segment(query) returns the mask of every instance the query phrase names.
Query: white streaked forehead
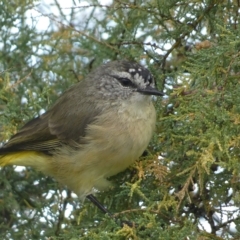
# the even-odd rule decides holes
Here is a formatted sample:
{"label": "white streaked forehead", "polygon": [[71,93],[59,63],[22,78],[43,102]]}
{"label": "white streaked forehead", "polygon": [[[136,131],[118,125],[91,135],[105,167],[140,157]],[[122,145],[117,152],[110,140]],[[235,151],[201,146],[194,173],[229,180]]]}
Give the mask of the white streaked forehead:
{"label": "white streaked forehead", "polygon": [[141,76],[143,75],[140,75],[138,72],[133,75],[133,79],[134,83],[135,83],[139,86],[143,86],[142,87],[146,85],[148,83],[145,83],[145,79]]}
{"label": "white streaked forehead", "polygon": [[115,61],[111,63],[111,62],[104,66],[108,66],[105,68],[106,72],[107,75],[114,76],[118,76],[118,78],[126,78],[136,85],[136,87],[144,88],[147,86],[155,87],[155,82],[153,77],[151,73],[148,69],[141,65],[135,62],[132,62],[124,60],[119,60],[121,61]]}
{"label": "white streaked forehead", "polygon": [[136,70],[135,68],[131,68],[127,71],[129,71],[129,73],[133,73],[137,71]]}

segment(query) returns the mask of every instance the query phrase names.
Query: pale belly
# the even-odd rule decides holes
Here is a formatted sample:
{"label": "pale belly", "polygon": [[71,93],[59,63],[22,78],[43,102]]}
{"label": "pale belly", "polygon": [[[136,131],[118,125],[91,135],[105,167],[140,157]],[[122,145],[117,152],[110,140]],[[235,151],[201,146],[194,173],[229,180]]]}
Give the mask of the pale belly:
{"label": "pale belly", "polygon": [[54,177],[66,184],[71,189],[77,193],[82,198],[91,192],[93,187],[97,189],[105,189],[108,185],[106,178],[114,175],[124,170],[136,160],[140,157],[143,152],[147,147],[154,131],[156,118],[155,109],[150,101],[141,112],[139,109],[129,107],[123,108],[109,119],[109,113],[103,114],[95,124],[90,125],[87,131],[86,138],[87,144],[77,151],[71,157],[62,155],[57,157],[54,165],[58,164],[58,170]]}

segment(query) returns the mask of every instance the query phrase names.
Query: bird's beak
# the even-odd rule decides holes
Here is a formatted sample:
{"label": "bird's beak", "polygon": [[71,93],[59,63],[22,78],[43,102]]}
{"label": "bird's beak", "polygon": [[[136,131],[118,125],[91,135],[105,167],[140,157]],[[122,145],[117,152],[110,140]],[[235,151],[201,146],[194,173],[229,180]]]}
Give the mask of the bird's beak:
{"label": "bird's beak", "polygon": [[151,95],[162,96],[165,94],[161,92],[155,88],[154,88],[150,86],[145,87],[147,88],[141,89],[137,89],[137,92],[139,92],[145,95]]}

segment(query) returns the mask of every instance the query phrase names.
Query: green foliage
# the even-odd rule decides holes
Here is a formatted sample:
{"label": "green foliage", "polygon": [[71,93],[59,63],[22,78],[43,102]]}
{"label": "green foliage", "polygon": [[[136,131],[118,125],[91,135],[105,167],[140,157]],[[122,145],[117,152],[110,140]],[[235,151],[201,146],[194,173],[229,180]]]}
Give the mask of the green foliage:
{"label": "green foliage", "polygon": [[[125,58],[135,60],[147,66],[153,73],[160,89],[164,89],[167,97],[157,100],[158,119],[156,132],[145,156],[124,172],[111,178],[115,187],[109,191],[98,193],[99,200],[104,203],[117,219],[117,224],[112,218],[105,216],[88,201],[81,203],[76,196],[50,178],[28,168],[5,167],[0,170],[0,239],[60,239],[196,239],[200,240],[215,239],[239,239],[240,219],[239,215],[240,191],[239,182],[240,166],[239,162],[240,130],[240,86],[239,82],[240,62],[240,48],[239,7],[236,1],[211,0],[207,1],[158,0],[144,1],[113,1],[107,5],[102,4],[96,0],[92,0],[83,6],[75,0],[68,12],[54,0],[54,16],[51,12],[51,8],[37,1],[18,1],[14,3],[5,0],[0,3],[1,27],[0,42],[0,139],[3,143],[28,120],[38,115],[48,108],[64,90],[81,79],[95,67],[106,61]],[[126,226],[121,227],[120,220],[130,221],[136,224],[135,229]],[[235,232],[229,227],[236,224]],[[45,23],[37,24],[41,19],[45,19]]]}

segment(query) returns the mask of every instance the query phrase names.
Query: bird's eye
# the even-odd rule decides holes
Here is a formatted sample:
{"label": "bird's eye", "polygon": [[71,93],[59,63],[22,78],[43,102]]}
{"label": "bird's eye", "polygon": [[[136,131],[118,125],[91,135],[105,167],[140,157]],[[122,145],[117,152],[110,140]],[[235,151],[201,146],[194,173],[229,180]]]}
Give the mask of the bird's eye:
{"label": "bird's eye", "polygon": [[121,84],[122,86],[127,87],[135,87],[135,85],[130,79],[126,78],[117,78],[117,79]]}

